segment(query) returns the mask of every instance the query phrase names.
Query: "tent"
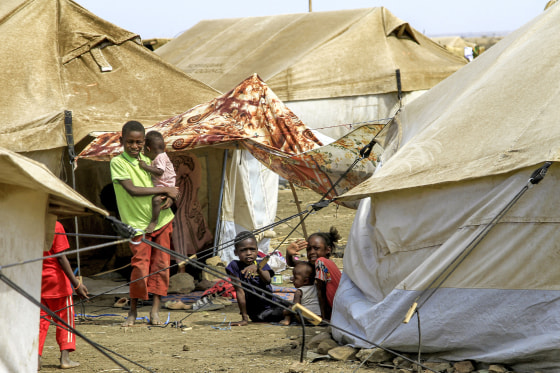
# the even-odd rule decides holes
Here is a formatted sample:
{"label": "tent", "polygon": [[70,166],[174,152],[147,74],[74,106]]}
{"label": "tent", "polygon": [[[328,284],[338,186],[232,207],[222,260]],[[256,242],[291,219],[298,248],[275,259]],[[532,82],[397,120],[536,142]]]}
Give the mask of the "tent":
{"label": "tent", "polygon": [[[12,264],[43,257],[43,249],[50,249],[56,218],[95,213],[108,214],[92,204],[52,174],[44,165],[0,147],[0,221],[3,229],[0,238],[2,252],[1,273],[36,299],[40,300],[42,262],[38,261],[19,266],[7,267]],[[39,325],[39,308],[34,306],[26,299],[2,281],[0,285],[0,293],[2,297],[0,304],[0,311],[4,316],[0,325],[0,369],[4,372],[34,372],[37,368]]]}
{"label": "tent", "polygon": [[[419,344],[418,325],[420,318],[422,357],[455,361],[468,359],[487,363],[502,363],[519,372],[528,371],[556,372],[560,370],[560,283],[558,245],[560,241],[560,200],[558,196],[560,149],[560,100],[559,79],[560,7],[554,6],[506,37],[472,62],[403,109],[387,133],[382,165],[372,177],[342,197],[350,199],[367,197],[358,210],[345,252],[343,278],[335,298],[332,323],[365,339],[400,351],[416,353]],[[546,161],[553,162],[545,178],[536,186],[527,182],[534,171]],[[360,346],[366,343],[337,329],[334,334],[338,340]],[[419,317],[415,315],[408,324],[401,323],[414,301],[420,306]]]}
{"label": "tent", "polygon": [[[10,0],[0,5],[0,29],[3,39],[0,49],[0,76],[5,83],[0,93],[0,110],[1,116],[0,145],[42,162],[72,185],[71,168],[61,166],[67,144],[65,120],[71,119],[72,136],[78,150],[93,139],[87,135],[94,131],[119,131],[127,120],[137,120],[148,126],[178,114],[189,108],[218,96],[219,92],[179,70],[142,46],[139,36],[118,27],[96,16],[70,0]],[[276,203],[275,195],[255,196],[261,189],[273,191],[278,183],[273,172],[260,174],[254,164],[258,162],[231,150],[228,160],[236,167],[226,174],[232,185],[239,184],[238,192],[230,204],[237,209],[237,215],[251,221],[257,218],[245,214],[248,196],[251,192],[257,205],[265,198]],[[193,196],[203,213],[210,230],[215,226],[221,183],[224,149],[201,150],[188,160],[202,181],[198,196]],[[109,169],[97,163],[84,161],[76,171],[76,189],[97,205],[101,206],[100,194],[104,186],[110,183]],[[87,218],[80,219],[80,231],[102,232],[107,228],[98,221]],[[241,181],[249,175],[256,181],[252,191],[247,190]],[[196,232],[202,245],[212,239],[211,232]],[[96,239],[80,238],[84,244],[92,243]],[[275,208],[270,213],[274,220]]]}
{"label": "tent", "polygon": [[385,8],[373,8],[229,19],[206,20],[200,22],[154,52],[190,75],[224,92],[230,90],[239,82],[254,73],[258,74],[278,96],[306,125],[334,138],[339,138],[359,125],[392,116],[399,101],[396,69],[400,69],[400,81],[405,103],[436,84],[463,66],[467,61],[452,54],[398,18]]}
{"label": "tent", "polygon": [[[290,109],[285,106],[265,83],[255,74],[239,84],[232,90],[204,104],[199,105],[181,114],[158,123],[145,131],[157,130],[164,136],[167,151],[176,167],[179,179],[187,178],[188,182],[181,183],[183,188],[197,183],[190,180],[190,175],[182,175],[183,169],[178,161],[186,153],[195,152],[213,147],[241,148],[255,160],[251,168],[262,175],[262,169],[271,170],[298,185],[307,187],[331,199],[349,190],[371,175],[374,169],[375,153],[357,163],[345,177],[337,183],[342,175],[359,156],[359,152],[383,126],[377,125],[364,126],[331,144],[324,146]],[[258,216],[263,213],[268,218],[257,225],[234,215],[230,204],[224,206],[221,242],[229,242],[242,229],[254,230],[273,223],[275,215],[277,185],[277,178],[275,186],[261,189],[267,196],[258,200],[254,197],[246,212],[246,216]],[[119,140],[120,132],[94,133],[97,137],[78,156],[87,160],[107,160],[123,151]],[[244,188],[254,194],[259,185],[249,177],[243,178]],[[183,215],[181,205],[191,214],[193,207],[179,199],[177,216],[180,221]],[[235,201],[235,188],[229,184],[225,189],[226,201]],[[234,258],[231,248],[219,253],[226,262]],[[189,195],[184,189],[180,189],[180,195]],[[200,227],[193,222],[193,231]]]}
{"label": "tent", "polygon": [[[0,95],[0,111],[2,118],[0,133],[0,143],[14,152],[27,153],[46,164],[57,173],[62,151],[67,145],[64,126],[65,111],[72,111],[74,143],[77,143],[93,131],[118,129],[128,119],[133,118],[142,122],[153,123],[180,112],[181,108],[193,106],[216,96],[218,92],[203,83],[189,77],[142,46],[139,37],[97,17],[70,0],[27,0],[0,18],[0,33],[4,36],[0,48],[1,61],[0,78],[5,82]],[[11,0],[7,3],[17,4],[21,2]]]}
{"label": "tent", "polygon": [[474,42],[470,42],[459,36],[441,36],[439,37],[433,37],[432,39],[446,49],[455,54],[461,57],[465,57],[465,48],[470,48],[473,50],[478,47]]}

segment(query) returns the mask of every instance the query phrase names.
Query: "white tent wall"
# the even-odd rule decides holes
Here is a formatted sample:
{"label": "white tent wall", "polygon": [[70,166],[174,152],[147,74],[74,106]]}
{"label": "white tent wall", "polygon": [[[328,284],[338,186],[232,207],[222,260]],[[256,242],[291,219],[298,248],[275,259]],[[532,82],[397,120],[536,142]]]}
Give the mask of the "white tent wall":
{"label": "white tent wall", "polygon": [[[248,150],[234,150],[228,162],[227,178],[224,190],[224,198],[222,208],[222,218],[220,234],[220,247],[224,248],[218,253],[224,262],[228,263],[232,260],[238,258],[233,254],[234,246],[223,247],[222,243],[231,242],[240,231],[251,231],[271,224],[275,221],[278,196],[278,175],[266,167],[252,156]],[[261,234],[257,238],[259,250],[268,253],[270,239]]]}
{"label": "white tent wall", "polygon": [[[2,265],[14,263],[29,259],[42,257],[45,239],[46,226],[45,215],[48,197],[47,193],[26,188],[4,184],[0,184],[0,223],[2,227],[2,234],[0,238],[0,246],[2,250]],[[35,372],[37,368],[37,356],[39,329],[39,308],[33,305],[25,298],[3,282],[0,282],[0,309],[4,322],[0,322],[0,372]],[[24,266],[17,266],[3,269],[2,273],[8,278],[36,299],[40,299],[42,262],[38,261]],[[54,232],[54,220],[52,226]]]}
{"label": "white tent wall", "polygon": [[[365,200],[356,216],[345,253],[343,278],[335,298],[332,324],[389,348],[412,353],[418,350],[418,334],[416,317],[408,324],[400,324],[413,301],[419,301],[420,310],[423,356],[454,361],[469,359],[489,363],[502,363],[512,366],[515,371],[538,370],[551,372],[560,370],[560,355],[557,350],[560,340],[560,258],[557,251],[560,240],[560,200],[556,198],[560,172],[557,164],[553,164],[544,180],[526,192],[501,220],[458,266],[438,289],[432,294],[423,291],[446,270],[446,266],[458,257],[525,185],[536,166],[505,174],[455,183],[383,193],[372,197],[370,210]],[[332,329],[336,340],[362,347],[371,347],[367,343],[346,334],[339,329]]]}
{"label": "white tent wall", "polygon": [[[288,101],[284,103],[309,127],[317,130],[323,134],[335,139],[342,137],[360,125],[378,120],[380,124],[386,123],[388,118],[392,117],[395,113],[399,106],[399,101],[396,92],[386,93],[366,95],[317,99],[294,101]],[[427,91],[425,90],[420,90],[411,92],[403,92],[402,96],[402,105],[406,105]]]}

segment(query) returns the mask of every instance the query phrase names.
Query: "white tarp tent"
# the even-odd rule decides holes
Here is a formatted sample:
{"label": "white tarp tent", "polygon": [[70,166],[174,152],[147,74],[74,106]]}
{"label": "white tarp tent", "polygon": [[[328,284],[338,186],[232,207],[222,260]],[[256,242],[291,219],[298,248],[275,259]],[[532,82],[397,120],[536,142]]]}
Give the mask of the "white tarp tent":
{"label": "white tarp tent", "polygon": [[[503,363],[518,371],[560,371],[560,256],[557,251],[560,240],[560,200],[558,196],[560,149],[560,90],[557,85],[560,78],[560,7],[554,6],[495,45],[471,63],[404,108],[387,135],[383,164],[372,177],[342,197],[350,199],[366,197],[357,213],[345,252],[343,277],[335,299],[332,322],[339,327],[389,348],[412,353],[418,350],[418,319],[415,315],[409,325],[401,323],[414,301],[420,306],[422,356],[453,361],[469,359],[489,363]],[[546,161],[553,162],[545,179],[525,193],[486,235],[485,230],[514,197],[524,189],[531,173]],[[367,344],[338,330],[333,330],[336,339],[363,347]]]}
{"label": "white tarp tent", "polygon": [[[54,224],[57,217],[61,218],[95,212],[106,216],[106,214],[70,188],[47,169],[44,165],[0,147],[0,222],[2,229],[0,236],[0,247],[2,251],[0,266],[6,266],[28,260],[42,257],[44,248],[50,249],[54,232]],[[39,308],[33,305],[5,283],[0,281],[0,312],[3,316],[0,323],[0,372],[36,372],[37,368],[39,325]],[[3,268],[1,273],[36,299],[40,301],[42,262],[37,261],[23,265]]]}
{"label": "white tarp tent", "polygon": [[389,117],[394,114],[393,108],[398,104],[396,70],[400,69],[404,103],[413,99],[465,65],[466,60],[452,54],[383,7],[229,19],[203,20],[155,52],[191,76],[225,93],[251,74],[257,73],[279,97],[308,127],[319,129],[324,134],[337,139],[357,127],[340,125],[368,122]]}

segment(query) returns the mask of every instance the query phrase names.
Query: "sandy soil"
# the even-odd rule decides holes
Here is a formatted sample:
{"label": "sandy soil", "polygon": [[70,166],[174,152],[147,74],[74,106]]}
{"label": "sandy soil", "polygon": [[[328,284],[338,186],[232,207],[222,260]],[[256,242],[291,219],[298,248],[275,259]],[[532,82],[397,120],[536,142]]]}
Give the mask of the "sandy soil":
{"label": "sandy soil", "polygon": [[[85,309],[76,308],[76,312],[90,315],[113,314],[118,315],[93,318],[79,322],[76,326],[77,330],[93,341],[156,372],[289,372],[291,367],[296,372],[353,372],[357,366],[357,362],[340,362],[329,360],[322,360],[311,363],[306,358],[304,364],[299,364],[301,350],[302,328],[298,326],[285,327],[269,324],[250,324],[244,327],[227,327],[229,321],[240,321],[237,305],[233,304],[221,310],[191,313],[181,310],[162,310],[160,318],[178,322],[182,327],[149,327],[145,322],[129,328],[119,326],[128,312],[119,308],[113,308],[114,295],[106,295],[97,298],[85,305]],[[341,244],[345,244],[354,214],[354,210],[332,205],[308,217],[305,221],[308,233],[328,230],[331,225],[335,225],[343,237]],[[82,364],[71,372],[104,372],[123,371],[117,365],[82,339],[77,337],[77,349],[70,357]],[[50,328],[43,355],[43,372],[57,372],[59,354],[53,326]],[[278,218],[284,218],[297,213],[294,196],[289,188],[279,192]],[[320,196],[310,191],[298,189],[298,197],[303,207],[318,200]],[[298,222],[293,220],[287,224],[276,228],[277,236],[273,241],[273,249]],[[134,372],[148,371],[121,358],[116,358],[128,369]],[[318,333],[328,330],[324,327],[306,327],[307,340]],[[139,308],[139,317],[148,316],[150,306]],[[378,372],[389,371],[378,368],[363,368],[358,371]],[[301,227],[286,243],[303,236]],[[342,267],[342,259],[336,259],[337,263]]]}

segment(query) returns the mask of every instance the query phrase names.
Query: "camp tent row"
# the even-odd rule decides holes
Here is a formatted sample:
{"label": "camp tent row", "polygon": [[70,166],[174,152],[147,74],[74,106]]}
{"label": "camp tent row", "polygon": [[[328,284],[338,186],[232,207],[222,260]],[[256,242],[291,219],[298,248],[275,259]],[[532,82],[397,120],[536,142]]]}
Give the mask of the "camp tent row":
{"label": "camp tent row", "polygon": [[[560,370],[560,280],[558,246],[560,239],[560,201],[558,197],[560,149],[560,91],[557,84],[560,79],[560,7],[555,5],[505,38],[472,62],[403,109],[388,134],[381,166],[371,178],[344,196],[349,199],[366,197],[357,212],[345,252],[343,278],[335,298],[332,322],[343,330],[332,331],[338,340],[360,346],[368,344],[345,333],[349,331],[389,348],[412,353],[418,350],[418,319],[415,315],[408,324],[401,323],[414,301],[420,306],[422,357],[457,361],[469,359],[489,363],[503,363],[518,371],[556,372]],[[553,162],[543,180],[526,191],[529,178],[546,161]]]}
{"label": "camp tent row", "polygon": [[440,46],[383,7],[375,8],[227,19],[204,20],[155,51],[163,58],[195,78],[225,92],[253,73],[257,73],[289,108],[308,126],[337,139],[363,123],[367,123],[392,116],[399,103],[396,70],[400,70],[400,80],[403,104],[410,101],[465,65],[466,60],[451,53]]}
{"label": "camp tent row", "polygon": [[[6,0],[0,6],[0,28],[3,38],[0,48],[2,57],[0,76],[5,83],[0,93],[0,112],[3,116],[0,131],[0,145],[45,163],[57,176],[64,169],[63,177],[72,185],[71,172],[67,159],[67,141],[65,127],[65,112],[71,112],[71,131],[77,152],[93,139],[87,135],[95,131],[119,131],[126,120],[137,120],[148,126],[171,117],[219,95],[218,91],[184,73],[142,46],[139,36],[124,30],[96,16],[70,0]],[[232,150],[224,160],[225,150],[216,148],[207,148],[192,154],[196,166],[194,171],[200,180],[198,195],[203,216],[210,230],[201,236],[201,244],[211,242],[217,219],[223,174],[226,193],[233,199],[223,202],[230,213],[225,219],[242,221],[245,229],[251,229],[271,223],[275,219],[277,199],[275,193],[279,176],[260,165],[258,161],[239,150]],[[98,206],[102,205],[99,195],[110,179],[108,163],[82,161],[76,172],[76,189]],[[80,232],[104,232],[107,226],[97,219],[87,218],[80,219]],[[247,214],[255,206],[267,206],[257,210],[261,215]],[[92,243],[92,239],[80,239],[85,244]],[[253,182],[251,190],[247,185]],[[226,172],[222,173],[225,164]]]}

